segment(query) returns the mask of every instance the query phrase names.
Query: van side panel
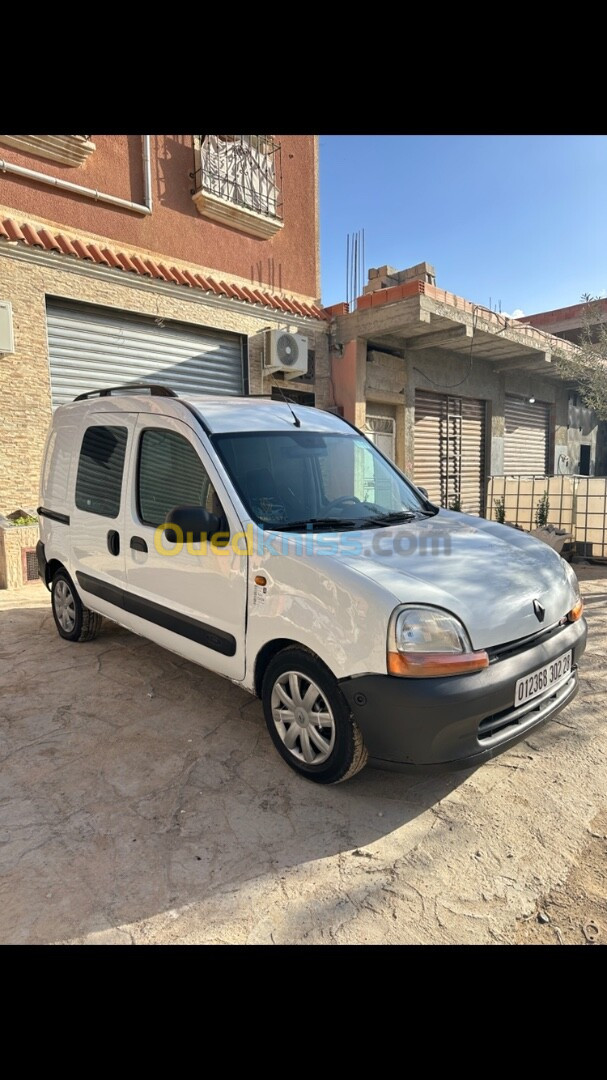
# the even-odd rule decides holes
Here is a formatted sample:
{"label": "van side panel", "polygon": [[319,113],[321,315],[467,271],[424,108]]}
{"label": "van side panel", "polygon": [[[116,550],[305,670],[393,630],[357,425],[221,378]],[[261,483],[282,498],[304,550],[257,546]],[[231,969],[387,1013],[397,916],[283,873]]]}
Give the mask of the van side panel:
{"label": "van side panel", "polygon": [[74,448],[77,442],[78,430],[75,424],[61,422],[61,416],[56,415],[47,437],[41,478],[40,499],[38,510],[40,534],[47,562],[57,560],[69,569],[71,554],[71,537],[69,523],[73,500],[70,498],[72,470],[74,466]]}
{"label": "van side panel", "polygon": [[[254,690],[256,661],[261,650],[273,641],[286,640],[300,644],[314,652],[339,679],[370,672],[386,674],[386,646],[388,622],[395,605],[394,596],[364,576],[342,571],[339,556],[296,553],[298,541],[289,538],[289,554],[254,555],[251,560],[248,625],[247,630],[247,669],[244,687]],[[259,575],[266,579],[266,586],[257,586],[254,579]]]}

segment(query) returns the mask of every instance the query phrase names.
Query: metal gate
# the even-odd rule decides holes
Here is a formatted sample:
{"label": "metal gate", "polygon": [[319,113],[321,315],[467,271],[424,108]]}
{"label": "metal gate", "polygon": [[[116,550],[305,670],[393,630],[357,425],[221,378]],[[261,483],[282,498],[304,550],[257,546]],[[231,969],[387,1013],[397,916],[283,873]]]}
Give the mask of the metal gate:
{"label": "metal gate", "polygon": [[198,394],[237,395],[246,393],[246,357],[245,340],[241,335],[86,304],[48,299],[47,304],[47,324],[52,400],[53,406],[68,402],[82,392],[136,382],[162,383],[180,394]]}
{"label": "metal gate", "polygon": [[417,391],[415,401],[414,473],[416,483],[426,488],[432,501],[446,507],[460,508],[463,512],[480,515],[484,509],[485,430],[486,404],[483,400],[463,398]]}
{"label": "metal gate", "polygon": [[550,407],[547,403],[539,402],[529,403],[527,399],[506,395],[505,404],[504,475],[540,475],[548,473],[549,428],[550,424]]}

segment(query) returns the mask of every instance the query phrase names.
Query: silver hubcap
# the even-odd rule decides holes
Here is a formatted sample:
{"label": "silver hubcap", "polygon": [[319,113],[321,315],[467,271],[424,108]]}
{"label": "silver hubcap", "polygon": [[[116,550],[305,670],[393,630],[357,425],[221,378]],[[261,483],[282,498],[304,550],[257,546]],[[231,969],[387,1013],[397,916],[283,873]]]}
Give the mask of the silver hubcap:
{"label": "silver hubcap", "polygon": [[73,630],[76,622],[75,601],[71,590],[68,585],[64,580],[60,580],[55,587],[53,595],[55,612],[58,620],[63,630],[69,633]]}
{"label": "silver hubcap", "polygon": [[335,723],[332,711],[319,687],[305,675],[297,672],[286,672],[277,679],[274,685],[271,698],[271,710],[276,729],[284,745],[297,760],[311,766],[316,766],[325,762],[332,752],[335,741]]}

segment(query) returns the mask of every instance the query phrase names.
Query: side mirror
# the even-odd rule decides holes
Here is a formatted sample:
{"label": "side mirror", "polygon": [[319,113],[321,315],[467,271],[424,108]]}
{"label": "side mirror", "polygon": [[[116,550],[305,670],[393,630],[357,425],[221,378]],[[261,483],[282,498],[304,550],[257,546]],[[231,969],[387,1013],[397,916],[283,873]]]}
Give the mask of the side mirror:
{"label": "side mirror", "polygon": [[425,488],[418,485],[417,488],[418,490],[427,501],[430,501],[428,492]]}
{"label": "side mirror", "polygon": [[[171,525],[180,526],[185,541],[188,533],[192,533],[194,542],[199,541],[201,534],[205,534],[209,540],[215,534],[222,531],[222,526],[226,526],[220,517],[201,506],[192,506],[184,505],[173,508],[167,516],[167,522]],[[173,543],[177,542],[177,536],[173,528],[165,528],[164,533],[166,540]]]}

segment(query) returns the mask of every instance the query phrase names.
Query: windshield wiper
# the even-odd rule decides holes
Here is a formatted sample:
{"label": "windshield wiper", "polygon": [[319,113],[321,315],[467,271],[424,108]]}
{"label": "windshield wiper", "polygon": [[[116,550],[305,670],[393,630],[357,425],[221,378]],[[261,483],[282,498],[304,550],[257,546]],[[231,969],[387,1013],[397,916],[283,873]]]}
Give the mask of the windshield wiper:
{"label": "windshield wiper", "polygon": [[373,517],[365,517],[363,525],[395,525],[400,522],[414,522],[416,517],[434,517],[432,511],[419,509],[421,510],[398,510],[391,514],[377,514]]}
{"label": "windshield wiper", "polygon": [[320,518],[310,518],[284,524],[269,526],[279,531],[304,531],[309,527],[316,529],[326,528],[330,529],[349,528],[361,524],[353,519],[337,518],[328,517],[326,518],[318,517]]}

